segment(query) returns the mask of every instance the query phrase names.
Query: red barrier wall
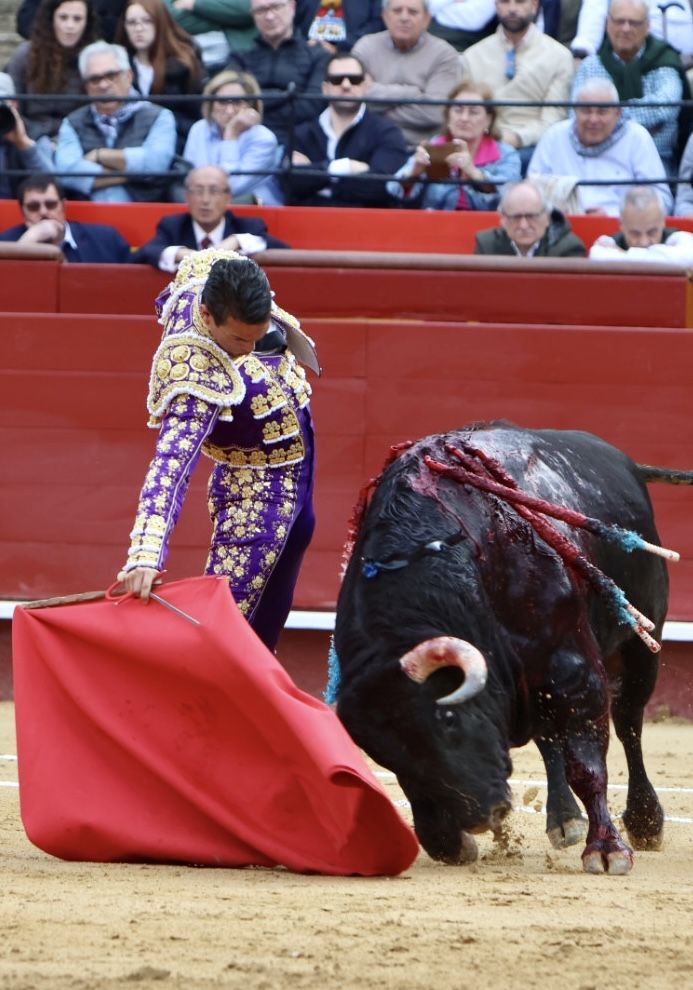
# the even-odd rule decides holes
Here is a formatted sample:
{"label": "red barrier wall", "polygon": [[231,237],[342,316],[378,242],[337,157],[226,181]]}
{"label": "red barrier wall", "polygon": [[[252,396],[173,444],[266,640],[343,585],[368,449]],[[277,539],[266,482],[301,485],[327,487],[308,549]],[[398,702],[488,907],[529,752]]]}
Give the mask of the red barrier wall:
{"label": "red barrier wall", "polygon": [[[313,385],[318,448],[317,502],[318,528],[299,584],[296,607],[330,607],[336,597],[341,549],[351,508],[362,482],[380,469],[390,443],[486,418],[506,418],[528,426],[584,428],[598,433],[644,462],[693,468],[693,333],[684,329],[565,327],[389,320],[308,319],[304,324],[317,343],[325,375]],[[5,482],[0,493],[0,597],[26,598],[50,596],[106,586],[122,562],[137,495],[154,439],[145,428],[144,402],[151,355],[159,333],[152,317],[0,313],[5,358],[0,376],[0,438],[4,450]],[[692,490],[660,486],[653,490],[662,541],[682,552],[687,559],[672,568],[671,618],[693,620],[693,529],[689,526]],[[170,564],[171,577],[201,571],[208,534],[203,492],[206,473],[200,465],[175,539]]]}
{"label": "red barrier wall", "polygon": [[[495,321],[569,325],[676,327],[693,326],[693,289],[686,273],[665,266],[643,265],[636,272],[629,266],[598,263],[585,260],[462,258],[446,255],[417,256],[373,254],[270,252],[260,257],[282,306],[305,317],[392,317],[467,322]],[[151,314],[154,299],[171,277],[148,266],[61,264],[54,262],[4,261],[0,283],[0,310],[76,313]]]}

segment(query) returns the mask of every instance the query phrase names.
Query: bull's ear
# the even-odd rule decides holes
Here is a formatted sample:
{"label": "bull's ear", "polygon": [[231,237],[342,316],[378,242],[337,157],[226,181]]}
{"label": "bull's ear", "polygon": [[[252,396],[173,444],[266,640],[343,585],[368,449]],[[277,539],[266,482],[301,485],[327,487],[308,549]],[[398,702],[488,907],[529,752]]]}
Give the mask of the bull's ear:
{"label": "bull's ear", "polygon": [[478,649],[468,642],[454,637],[442,636],[423,642],[403,656],[399,662],[402,669],[407,676],[417,683],[423,683],[434,671],[445,667],[456,666],[464,671],[465,679],[462,685],[452,693],[436,700],[438,704],[448,706],[462,703],[477,695],[485,687],[488,671],[484,656]]}

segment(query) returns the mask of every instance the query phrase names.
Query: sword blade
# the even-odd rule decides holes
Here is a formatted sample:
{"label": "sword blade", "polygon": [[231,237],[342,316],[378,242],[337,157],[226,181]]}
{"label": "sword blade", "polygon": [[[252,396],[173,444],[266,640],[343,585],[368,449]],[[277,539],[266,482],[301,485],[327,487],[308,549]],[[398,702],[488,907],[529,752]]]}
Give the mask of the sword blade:
{"label": "sword blade", "polygon": [[197,625],[201,625],[200,621],[155,593],[150,593],[150,598],[157,602],[181,617],[193,624]]}

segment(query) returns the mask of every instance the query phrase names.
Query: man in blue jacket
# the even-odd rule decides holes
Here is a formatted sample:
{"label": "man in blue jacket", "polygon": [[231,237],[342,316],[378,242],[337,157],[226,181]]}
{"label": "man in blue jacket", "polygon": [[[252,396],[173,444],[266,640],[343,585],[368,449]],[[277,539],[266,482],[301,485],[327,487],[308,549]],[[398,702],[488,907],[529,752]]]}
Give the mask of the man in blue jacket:
{"label": "man in blue jacket", "polygon": [[374,175],[391,176],[408,158],[407,143],[401,130],[385,118],[370,112],[362,101],[368,89],[366,73],[361,60],[350,54],[336,54],[328,60],[322,91],[330,101],[328,107],[314,120],[303,123],[296,128],[291,162],[294,167],[285,180],[286,201],[300,205],[322,205],[368,207],[386,207],[393,203],[386,190],[386,179],[369,176]]}
{"label": "man in blue jacket", "polygon": [[127,242],[115,228],[107,225],[68,221],[65,214],[64,193],[54,176],[47,174],[35,174],[24,180],[18,188],[18,200],[25,222],[12,227],[0,234],[0,241],[11,241],[25,244],[48,243],[61,248],[66,261],[86,263],[124,263],[130,260],[130,248]]}
{"label": "man in blue jacket", "polygon": [[185,184],[188,212],[165,215],[158,223],[154,237],[140,247],[133,259],[137,263],[144,263],[168,272],[176,272],[181,261],[189,254],[212,247],[230,250],[246,255],[252,255],[270,248],[288,248],[288,244],[270,235],[263,220],[258,217],[237,217],[229,208],[231,200],[227,173],[217,165],[196,167],[188,174]]}

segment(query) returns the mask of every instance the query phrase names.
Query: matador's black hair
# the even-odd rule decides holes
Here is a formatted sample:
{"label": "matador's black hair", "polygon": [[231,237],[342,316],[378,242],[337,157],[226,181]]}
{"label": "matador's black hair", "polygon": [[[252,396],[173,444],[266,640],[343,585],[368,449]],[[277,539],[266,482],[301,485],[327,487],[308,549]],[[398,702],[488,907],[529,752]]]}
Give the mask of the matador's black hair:
{"label": "matador's black hair", "polygon": [[217,325],[223,325],[230,316],[246,324],[256,325],[269,321],[272,299],[270,286],[267,277],[258,264],[250,259],[232,259],[222,258],[215,262],[211,269],[200,297],[201,302],[205,304]]}

